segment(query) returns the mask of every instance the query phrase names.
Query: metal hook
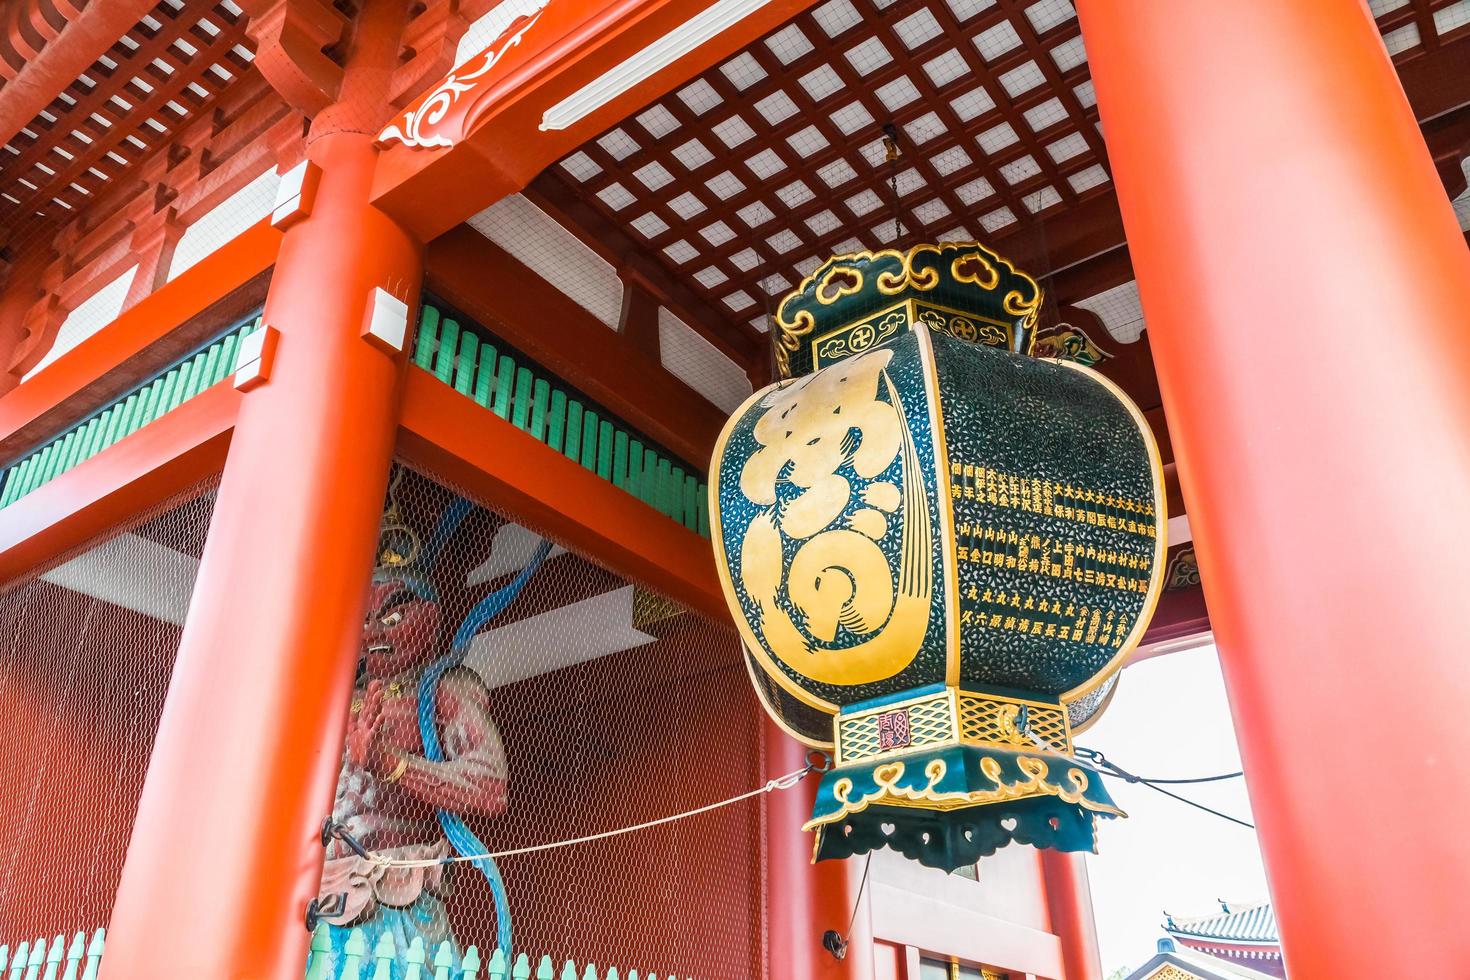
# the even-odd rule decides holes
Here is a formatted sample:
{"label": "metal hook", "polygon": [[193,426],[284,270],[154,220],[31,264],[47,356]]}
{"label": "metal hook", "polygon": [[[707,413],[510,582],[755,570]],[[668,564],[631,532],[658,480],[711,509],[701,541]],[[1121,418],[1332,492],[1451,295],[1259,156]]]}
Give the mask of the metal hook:
{"label": "metal hook", "polygon": [[323,824],[321,835],[321,843],[324,848],[330,846],[331,841],[335,839],[341,841],[358,856],[364,859],[371,860],[372,856],[368,851],[348,830],[344,823],[338,822],[329,816]]}
{"label": "metal hook", "polygon": [[313,934],[322,920],[342,916],[347,910],[347,893],[334,893],[323,902],[318,898],[314,898],[308,903],[304,920],[307,931]]}

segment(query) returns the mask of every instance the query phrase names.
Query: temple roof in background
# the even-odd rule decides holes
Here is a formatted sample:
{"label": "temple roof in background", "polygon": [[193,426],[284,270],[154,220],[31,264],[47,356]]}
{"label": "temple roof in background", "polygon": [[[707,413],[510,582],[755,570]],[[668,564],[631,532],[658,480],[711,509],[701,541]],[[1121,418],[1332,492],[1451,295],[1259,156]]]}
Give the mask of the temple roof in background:
{"label": "temple roof in background", "polygon": [[1280,939],[1275,914],[1269,903],[1245,905],[1221,901],[1222,911],[1208,916],[1189,918],[1168,916],[1165,929],[1172,936],[1186,942],[1193,939],[1215,940],[1224,942],[1279,945]]}

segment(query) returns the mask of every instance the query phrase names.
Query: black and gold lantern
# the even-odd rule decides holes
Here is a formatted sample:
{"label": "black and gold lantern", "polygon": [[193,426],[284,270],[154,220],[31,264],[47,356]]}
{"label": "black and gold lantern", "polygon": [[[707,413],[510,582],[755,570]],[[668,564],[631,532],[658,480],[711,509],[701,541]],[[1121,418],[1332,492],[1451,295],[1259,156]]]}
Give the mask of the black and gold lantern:
{"label": "black and gold lantern", "polygon": [[741,631],[754,684],[768,710],[791,735],[835,754],[835,767],[824,775],[811,822],[819,860],[890,846],[928,865],[953,870],[1012,840],[1071,851],[1095,847],[1095,817],[1120,815],[1097,776],[1072,759],[1072,737],[1106,705],[1119,669],[1143,633],[1162,583],[1165,522],[1161,467],[1152,434],[1137,408],[1106,378],[1075,363],[1030,357],[1041,293],[1037,283],[981,244],[953,243],[834,257],[781,302],[773,329],[782,380],[753,395],[729,421],[716,447],[711,484],[714,542],[725,592]]}

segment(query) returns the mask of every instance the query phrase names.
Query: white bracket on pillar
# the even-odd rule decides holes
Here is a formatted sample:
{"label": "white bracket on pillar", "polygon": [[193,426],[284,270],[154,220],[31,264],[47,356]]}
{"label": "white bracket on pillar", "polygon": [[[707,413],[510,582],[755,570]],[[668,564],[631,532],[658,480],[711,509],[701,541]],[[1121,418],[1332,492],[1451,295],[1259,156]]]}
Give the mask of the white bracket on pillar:
{"label": "white bracket on pillar", "polygon": [[271,216],[271,224],[283,231],[292,225],[306,218],[311,213],[321,173],[320,168],[310,161],[304,161],[282,176],[277,188],[277,193]]}
{"label": "white bracket on pillar", "polygon": [[279,341],[279,332],[275,327],[264,325],[242,339],[237,349],[233,384],[238,390],[247,391],[259,386],[269,379]]}
{"label": "white bracket on pillar", "polygon": [[375,287],[369,299],[367,314],[362,333],[369,342],[390,354],[403,352],[406,342],[409,313],[408,303],[380,287]]}

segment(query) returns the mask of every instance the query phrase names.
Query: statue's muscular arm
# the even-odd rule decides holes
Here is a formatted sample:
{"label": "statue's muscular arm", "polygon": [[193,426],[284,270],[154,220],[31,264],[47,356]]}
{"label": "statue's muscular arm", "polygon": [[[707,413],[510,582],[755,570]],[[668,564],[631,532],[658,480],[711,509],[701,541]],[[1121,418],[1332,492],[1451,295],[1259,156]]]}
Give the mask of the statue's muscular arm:
{"label": "statue's muscular arm", "polygon": [[457,812],[493,816],[502,812],[506,805],[507,761],[499,732],[489,712],[488,691],[477,674],[467,668],[457,667],[446,673],[439,685],[436,709],[445,762],[432,762],[422,756],[399,753],[391,764],[395,769],[399,758],[407,766],[397,781],[402,789],[439,808]]}

